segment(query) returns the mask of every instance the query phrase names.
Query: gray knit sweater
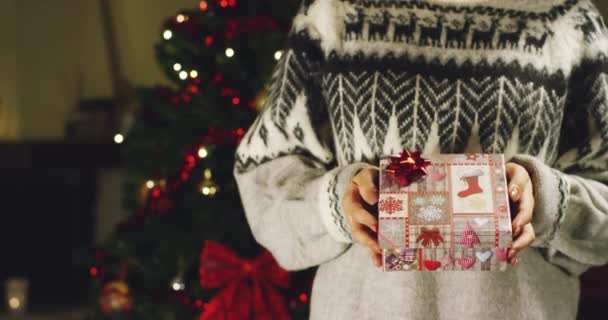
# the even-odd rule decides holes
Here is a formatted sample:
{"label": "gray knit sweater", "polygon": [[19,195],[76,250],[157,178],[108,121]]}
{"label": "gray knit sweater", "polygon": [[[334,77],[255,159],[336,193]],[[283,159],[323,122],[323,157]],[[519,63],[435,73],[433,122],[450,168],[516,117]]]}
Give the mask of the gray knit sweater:
{"label": "gray knit sweater", "polygon": [[[257,240],[272,252],[282,266],[293,271],[318,266],[311,301],[311,319],[575,319],[579,290],[579,275],[590,267],[608,263],[608,39],[608,30],[596,8],[589,0],[306,0],[294,21],[288,45],[270,81],[266,107],[245,136],[236,153],[235,174],[251,229]],[[432,153],[504,153],[507,158],[526,167],[532,177],[536,202],[533,223],[538,237],[531,246],[520,253],[518,266],[505,272],[404,272],[384,273],[373,266],[365,248],[353,243],[341,206],[342,195],[353,174],[362,167],[377,165],[379,157],[405,148]]]}

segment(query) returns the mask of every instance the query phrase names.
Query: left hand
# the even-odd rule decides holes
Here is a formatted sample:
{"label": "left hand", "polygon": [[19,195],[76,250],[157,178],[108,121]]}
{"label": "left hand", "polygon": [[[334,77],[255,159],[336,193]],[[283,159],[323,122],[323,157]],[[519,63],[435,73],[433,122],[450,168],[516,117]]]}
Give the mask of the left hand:
{"label": "left hand", "polygon": [[514,206],[511,207],[516,209],[515,216],[512,221],[513,234],[514,240],[513,244],[508,253],[508,260],[514,267],[517,263],[517,255],[520,251],[529,246],[535,240],[535,232],[531,223],[535,202],[533,192],[533,187],[531,179],[526,169],[520,165],[512,162],[506,163],[506,173],[508,181],[508,191],[509,197]]}

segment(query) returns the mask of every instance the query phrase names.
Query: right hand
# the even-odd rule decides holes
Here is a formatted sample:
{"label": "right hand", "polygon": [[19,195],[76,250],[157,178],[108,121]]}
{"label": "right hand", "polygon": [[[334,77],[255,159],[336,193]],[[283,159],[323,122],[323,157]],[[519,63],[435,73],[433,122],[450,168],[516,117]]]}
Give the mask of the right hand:
{"label": "right hand", "polygon": [[360,244],[368,248],[369,253],[375,266],[380,267],[382,266],[381,250],[378,244],[377,238],[378,222],[377,218],[368,209],[377,204],[379,196],[377,184],[378,176],[378,169],[365,168],[359,171],[352,179],[344,194],[342,205],[344,213],[351,226],[352,235],[354,240]]}

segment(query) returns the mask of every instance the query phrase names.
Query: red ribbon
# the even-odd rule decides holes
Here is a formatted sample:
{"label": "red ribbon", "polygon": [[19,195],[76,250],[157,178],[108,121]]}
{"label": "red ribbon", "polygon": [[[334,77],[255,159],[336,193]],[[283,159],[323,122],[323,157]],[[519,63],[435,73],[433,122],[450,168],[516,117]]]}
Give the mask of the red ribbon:
{"label": "red ribbon", "polygon": [[216,242],[206,241],[201,254],[201,262],[199,271],[201,286],[206,289],[213,289],[222,288],[218,294],[205,305],[205,309],[198,320],[207,320],[224,319],[228,320],[253,319],[289,319],[289,314],[283,296],[277,287],[286,288],[289,284],[289,273],[280,267],[269,252],[265,251],[259,256],[253,259],[245,259],[238,257],[234,251]]}
{"label": "red ribbon", "polygon": [[393,174],[397,180],[397,183],[402,186],[407,186],[414,182],[415,182],[427,175],[427,171],[426,167],[431,164],[431,162],[421,157],[420,152],[410,152],[407,150],[403,150],[398,157],[391,156],[391,163],[386,166],[386,171]]}
{"label": "red ribbon", "polygon": [[421,229],[421,233],[416,239],[416,243],[422,241],[422,246],[427,247],[430,241],[432,241],[436,248],[441,242],[444,242],[444,239],[442,237],[438,228],[427,229],[426,227],[422,227]]}

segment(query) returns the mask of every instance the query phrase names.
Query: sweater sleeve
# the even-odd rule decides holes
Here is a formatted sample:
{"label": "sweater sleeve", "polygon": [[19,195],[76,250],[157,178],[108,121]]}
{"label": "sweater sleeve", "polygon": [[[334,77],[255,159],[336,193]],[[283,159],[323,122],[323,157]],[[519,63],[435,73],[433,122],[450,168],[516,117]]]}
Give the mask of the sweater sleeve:
{"label": "sweater sleeve", "polygon": [[309,23],[303,7],[294,22],[288,42],[268,84],[269,89],[264,108],[243,138],[236,151],[234,173],[248,222],[256,240],[270,251],[281,265],[288,270],[298,270],[321,264],[334,258],[344,252],[351,243],[351,234],[342,212],[341,204],[342,196],[352,177],[360,169],[371,165],[364,163],[355,163],[337,167],[331,141],[328,116],[319,88],[319,67],[323,59],[317,31]]}
{"label": "sweater sleeve", "polygon": [[579,275],[590,267],[608,264],[608,35],[600,13],[591,11],[595,14],[593,21],[596,27],[593,33],[583,34],[586,45],[583,61],[572,73],[560,139],[559,156],[556,163],[550,167],[534,157],[525,155],[517,155],[511,160],[526,167],[532,178],[536,203],[532,223],[535,229],[537,236],[532,246],[540,249],[548,260],[573,275]]}

